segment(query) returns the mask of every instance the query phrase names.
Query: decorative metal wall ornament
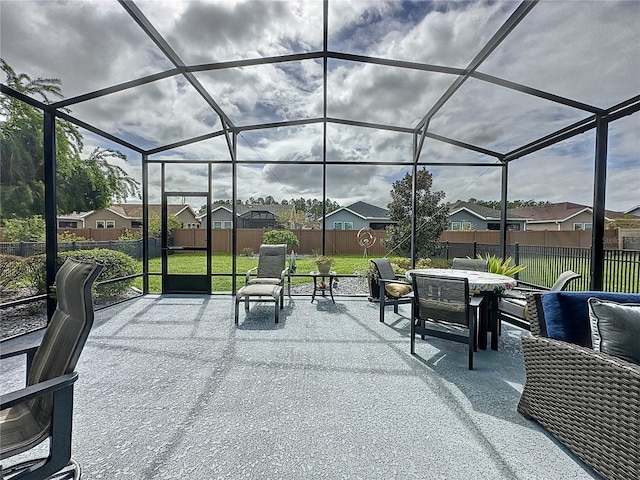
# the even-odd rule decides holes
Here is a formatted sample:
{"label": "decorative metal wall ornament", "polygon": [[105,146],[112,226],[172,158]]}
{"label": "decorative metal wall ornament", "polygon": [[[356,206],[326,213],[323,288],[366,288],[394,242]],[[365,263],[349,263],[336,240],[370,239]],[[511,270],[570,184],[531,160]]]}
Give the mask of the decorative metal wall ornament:
{"label": "decorative metal wall ornament", "polygon": [[359,245],[363,248],[363,258],[368,258],[368,249],[372,247],[377,241],[377,237],[374,237],[371,233],[371,229],[368,227],[362,227],[358,232],[357,237]]}

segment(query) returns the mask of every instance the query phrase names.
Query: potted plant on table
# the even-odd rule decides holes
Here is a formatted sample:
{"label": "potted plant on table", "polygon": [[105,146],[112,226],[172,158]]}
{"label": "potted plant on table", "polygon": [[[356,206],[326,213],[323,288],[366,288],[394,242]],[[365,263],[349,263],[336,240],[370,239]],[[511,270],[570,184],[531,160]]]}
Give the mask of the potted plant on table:
{"label": "potted plant on table", "polygon": [[333,258],[326,256],[319,256],[315,259],[318,270],[318,272],[322,274],[328,274],[331,268],[335,264],[335,260]]}

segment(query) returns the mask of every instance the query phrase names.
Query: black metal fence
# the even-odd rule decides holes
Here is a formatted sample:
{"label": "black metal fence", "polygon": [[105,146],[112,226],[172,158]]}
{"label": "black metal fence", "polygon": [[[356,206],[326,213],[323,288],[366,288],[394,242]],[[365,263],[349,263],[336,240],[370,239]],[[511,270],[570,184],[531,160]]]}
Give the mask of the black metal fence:
{"label": "black metal fence", "polygon": [[[138,260],[142,260],[142,240],[115,240],[111,241],[91,241],[69,242],[62,242],[58,243],[58,252],[97,249],[108,249],[122,252]],[[0,254],[11,255],[26,257],[45,253],[45,246],[44,242],[2,242],[0,245]],[[149,238],[148,243],[149,259],[161,256],[161,240],[157,238]]]}
{"label": "black metal fence", "polygon": [[[541,246],[521,246],[517,244],[507,246],[507,256],[512,257],[514,264],[525,265],[527,268],[516,275],[517,279],[523,282],[547,288],[551,287],[557,278],[563,271],[570,270],[581,274],[581,278],[576,280],[569,285],[568,290],[588,290],[590,286],[590,279],[591,253],[589,248]],[[604,250],[604,290],[631,293],[640,293],[640,250]],[[479,254],[483,256],[488,254],[500,256],[500,245],[457,243],[446,242],[443,246],[443,255],[447,260],[456,257],[469,257],[474,258]]]}

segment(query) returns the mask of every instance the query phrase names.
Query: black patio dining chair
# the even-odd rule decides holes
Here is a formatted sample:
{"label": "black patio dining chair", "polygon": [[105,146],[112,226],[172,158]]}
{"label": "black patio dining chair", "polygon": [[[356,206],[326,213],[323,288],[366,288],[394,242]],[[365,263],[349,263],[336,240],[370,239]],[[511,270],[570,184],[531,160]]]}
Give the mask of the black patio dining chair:
{"label": "black patio dining chair", "polygon": [[394,309],[394,313],[399,314],[398,306],[401,304],[411,304],[412,300],[412,289],[411,284],[402,277],[395,274],[388,258],[380,258],[378,259],[372,259],[371,262],[374,266],[379,284],[379,321],[384,323],[385,307],[392,305]]}
{"label": "black patio dining chair", "polygon": [[453,341],[468,344],[468,369],[473,371],[473,355],[477,347],[477,312],[483,301],[483,297],[479,296],[470,297],[468,278],[445,277],[422,274],[411,274],[414,295],[412,312],[410,350],[411,354],[415,354],[415,335],[419,334],[423,338],[428,335]]}
{"label": "black patio dining chair", "polygon": [[[530,329],[530,323],[527,317],[527,306],[526,293],[540,293],[548,290],[537,288],[530,288],[523,286],[518,286],[512,289],[503,291],[499,298],[497,306],[498,310],[498,327],[501,332],[501,324],[503,321],[525,329]],[[581,277],[581,275],[570,270],[560,274],[554,283],[548,291],[563,291],[572,281]]]}
{"label": "black patio dining chair", "polygon": [[484,259],[474,259],[468,258],[454,257],[452,264],[452,269],[464,270],[479,271],[488,272],[488,261]]}
{"label": "black patio dining chair", "polygon": [[0,359],[21,355],[26,357],[27,384],[25,388],[3,395],[0,399],[0,459],[7,459],[30,450],[49,438],[49,456],[2,467],[2,479],[45,479],[54,475],[58,478],[80,478],[80,468],[71,458],[73,399],[73,388],[79,374],[74,370],[93,324],[94,312],[91,291],[92,286],[102,269],[101,265],[68,258],[57,273],[55,283],[56,289],[57,307],[44,333],[43,339],[39,345],[21,349],[2,348]]}

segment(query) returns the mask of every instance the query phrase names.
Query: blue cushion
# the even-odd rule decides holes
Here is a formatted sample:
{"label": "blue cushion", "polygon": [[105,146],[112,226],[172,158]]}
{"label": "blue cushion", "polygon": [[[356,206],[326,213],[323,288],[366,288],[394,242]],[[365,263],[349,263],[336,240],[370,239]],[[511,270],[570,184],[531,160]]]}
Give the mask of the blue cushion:
{"label": "blue cushion", "polygon": [[548,337],[587,347],[592,348],[588,299],[592,297],[623,303],[640,303],[640,295],[627,293],[591,291],[570,292],[562,291],[550,291],[542,294],[541,299],[544,320]]}

